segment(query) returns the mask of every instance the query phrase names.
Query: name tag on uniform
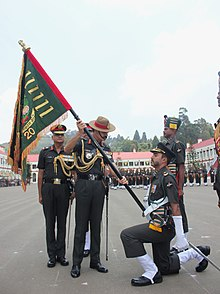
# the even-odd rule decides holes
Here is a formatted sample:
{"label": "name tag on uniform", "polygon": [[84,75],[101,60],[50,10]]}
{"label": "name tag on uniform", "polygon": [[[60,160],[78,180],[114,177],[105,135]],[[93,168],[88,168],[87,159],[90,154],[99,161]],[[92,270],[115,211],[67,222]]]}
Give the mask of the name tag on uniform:
{"label": "name tag on uniform", "polygon": [[155,193],[157,185],[151,185],[151,190],[150,191],[151,193]]}

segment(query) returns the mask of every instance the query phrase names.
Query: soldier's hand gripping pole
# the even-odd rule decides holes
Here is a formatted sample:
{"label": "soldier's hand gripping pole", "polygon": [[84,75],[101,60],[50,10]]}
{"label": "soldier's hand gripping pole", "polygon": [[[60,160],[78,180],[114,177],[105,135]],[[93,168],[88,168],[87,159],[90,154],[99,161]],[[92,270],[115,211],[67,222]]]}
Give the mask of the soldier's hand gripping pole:
{"label": "soldier's hand gripping pole", "polygon": [[[116,175],[120,180],[123,178],[121,174],[117,168],[109,159],[101,147],[92,135],[91,132],[89,132],[88,128],[85,128],[84,130],[87,135],[95,145],[96,147],[100,152],[105,160],[114,172]],[[140,201],[136,195],[129,186],[130,185],[126,184],[124,185],[127,190],[133,198],[137,204],[141,209],[143,211],[145,211],[145,208],[141,201]],[[70,111],[76,120],[80,120],[79,116],[75,113],[75,112],[71,107]]]}
{"label": "soldier's hand gripping pole", "polygon": [[211,264],[219,271],[220,271],[220,268],[211,260],[205,255],[195,246],[190,242],[188,242],[190,246],[191,247],[199,254]]}

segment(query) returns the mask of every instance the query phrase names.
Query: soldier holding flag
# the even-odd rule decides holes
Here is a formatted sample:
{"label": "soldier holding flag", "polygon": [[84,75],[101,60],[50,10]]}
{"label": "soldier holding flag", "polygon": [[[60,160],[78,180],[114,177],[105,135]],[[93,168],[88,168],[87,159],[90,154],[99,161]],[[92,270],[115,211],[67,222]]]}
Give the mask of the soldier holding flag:
{"label": "soldier holding flag", "polygon": [[[80,276],[81,264],[83,257],[85,237],[88,221],[90,222],[91,237],[90,260],[90,268],[94,269],[102,273],[107,273],[108,269],[101,264],[100,255],[100,236],[102,213],[106,191],[105,182],[105,166],[108,164],[100,152],[92,141],[82,137],[86,124],[78,119],[77,124],[79,131],[67,144],[65,148],[66,152],[74,152],[75,166],[77,174],[77,179],[75,188],[76,198],[76,213],[75,215],[76,223],[74,239],[73,258],[73,264],[71,272],[71,277],[76,278]],[[107,139],[108,133],[115,130],[115,126],[110,123],[108,119],[100,115],[97,119],[89,122],[90,127],[93,129],[93,138],[99,143],[109,160],[113,161],[112,153],[109,147],[103,143]],[[128,184],[124,176],[122,179],[118,181],[122,184]]]}

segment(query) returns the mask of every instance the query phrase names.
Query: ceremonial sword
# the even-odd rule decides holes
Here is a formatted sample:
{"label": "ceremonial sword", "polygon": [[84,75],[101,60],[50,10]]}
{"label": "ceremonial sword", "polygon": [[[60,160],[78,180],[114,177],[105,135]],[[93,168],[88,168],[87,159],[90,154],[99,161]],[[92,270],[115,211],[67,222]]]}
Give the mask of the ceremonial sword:
{"label": "ceremonial sword", "polygon": [[199,254],[206,260],[211,264],[219,271],[220,271],[220,268],[211,260],[204,254],[200,251],[198,247],[195,246],[190,242],[187,243],[191,246],[189,247],[191,247]]}

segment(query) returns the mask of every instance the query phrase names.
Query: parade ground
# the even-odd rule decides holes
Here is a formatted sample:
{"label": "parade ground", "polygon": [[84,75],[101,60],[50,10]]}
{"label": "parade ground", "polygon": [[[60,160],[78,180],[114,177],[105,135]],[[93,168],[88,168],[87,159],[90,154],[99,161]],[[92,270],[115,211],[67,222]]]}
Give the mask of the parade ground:
{"label": "parade ground", "polygon": [[[33,184],[27,187],[27,192],[23,192],[21,187],[12,187],[0,188],[0,294],[67,294],[108,293],[112,294],[125,293],[174,294],[178,293],[185,294],[220,294],[220,272],[210,264],[204,272],[200,273],[195,272],[196,261],[191,261],[183,266],[179,274],[163,277],[163,283],[145,287],[133,287],[130,283],[131,278],[139,276],[144,272],[135,259],[126,259],[120,238],[120,232],[125,228],[136,224],[145,222],[140,209],[126,189],[110,190],[109,201],[109,214],[108,261],[106,261],[106,246],[105,242],[106,230],[106,212],[104,208],[103,216],[101,261],[110,270],[106,275],[89,268],[89,256],[83,260],[80,278],[74,279],[70,276],[73,241],[74,219],[75,204],[73,203],[71,210],[71,215],[69,243],[66,256],[70,262],[70,266],[62,267],[59,263],[53,268],[47,268],[48,257],[46,252],[45,227],[42,207],[38,202],[37,186]],[[220,266],[220,210],[217,206],[217,196],[211,185],[206,186],[194,187],[185,187],[185,201],[190,230],[187,238],[195,245],[210,245],[211,249],[210,259]],[[142,201],[145,192],[143,188],[133,190]],[[151,246],[147,243],[146,250],[151,256]]]}

